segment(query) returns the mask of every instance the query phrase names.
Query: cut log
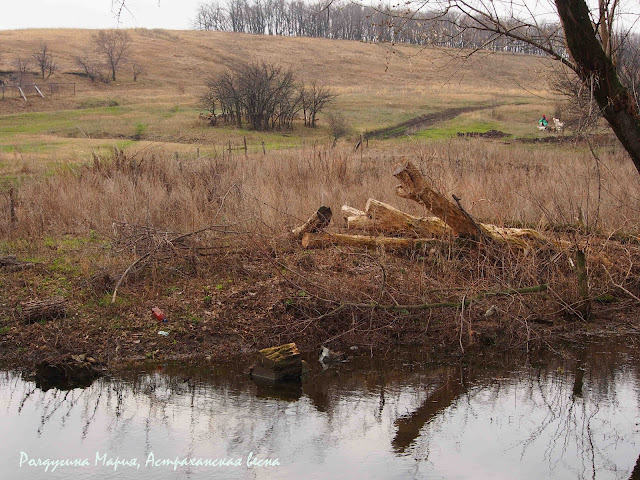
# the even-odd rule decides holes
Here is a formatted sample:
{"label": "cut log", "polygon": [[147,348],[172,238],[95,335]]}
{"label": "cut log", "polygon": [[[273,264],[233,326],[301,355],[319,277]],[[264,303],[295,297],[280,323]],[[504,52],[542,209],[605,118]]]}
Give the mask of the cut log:
{"label": "cut log", "polygon": [[6,256],[0,257],[0,268],[9,271],[14,271],[21,270],[34,267],[33,263],[18,260],[16,256],[10,255]]}
{"label": "cut log", "polygon": [[442,240],[431,238],[407,238],[376,236],[319,233],[321,234],[308,233],[303,236],[302,242],[302,246],[307,249],[320,248],[325,248],[332,245],[340,245],[359,248],[373,248],[383,247],[393,250],[418,249],[433,246],[439,246],[443,244]]}
{"label": "cut log", "polygon": [[353,216],[366,216],[366,213],[363,211],[347,205],[343,205],[341,209],[342,213],[342,216],[346,219]]}
{"label": "cut log", "polygon": [[317,232],[327,227],[332,217],[332,212],[329,207],[321,206],[304,224],[292,230],[293,235],[298,238],[308,232]]}
{"label": "cut log", "polygon": [[358,227],[349,227],[349,222],[367,222],[367,217],[365,212],[363,211],[347,205],[343,205],[341,208],[342,215],[344,222],[344,226],[347,228],[360,228]]}
{"label": "cut log", "polygon": [[422,204],[434,214],[445,222],[457,235],[476,238],[480,233],[472,221],[459,209],[450,202],[444,197],[431,189],[416,166],[407,161],[397,168],[393,175],[403,183],[396,187],[396,194],[401,197],[410,199]]}
{"label": "cut log", "polygon": [[22,321],[27,324],[54,319],[66,317],[66,305],[63,297],[58,296],[42,300],[34,300],[21,303],[22,311]]}
{"label": "cut log", "polygon": [[351,216],[346,218],[346,225],[347,229],[355,230],[376,231],[375,226],[369,217],[366,214],[364,215]]}
{"label": "cut log", "polygon": [[499,227],[495,225],[480,223],[479,225],[485,235],[493,241],[497,243],[508,244],[523,249],[531,247],[539,248],[548,247],[555,249],[569,248],[571,246],[570,242],[559,240],[553,240],[549,238],[537,231],[532,229],[513,228],[505,227]]}
{"label": "cut log", "polygon": [[444,234],[451,233],[451,229],[440,219],[436,217],[419,217],[407,214],[387,204],[374,199],[369,199],[366,205],[365,216],[351,217],[347,219],[348,228],[377,232],[392,233],[399,234],[404,236],[423,237],[441,236]]}
{"label": "cut log", "polygon": [[251,378],[271,381],[296,380],[300,380],[303,369],[302,359],[295,343],[291,343],[263,349],[258,352],[256,362],[251,368]]}

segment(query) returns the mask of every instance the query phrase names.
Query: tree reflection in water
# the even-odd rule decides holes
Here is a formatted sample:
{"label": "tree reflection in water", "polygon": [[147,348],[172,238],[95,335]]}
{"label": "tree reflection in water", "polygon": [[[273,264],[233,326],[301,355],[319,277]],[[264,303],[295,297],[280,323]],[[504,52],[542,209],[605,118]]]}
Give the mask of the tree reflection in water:
{"label": "tree reflection in water", "polygon": [[[10,371],[0,374],[0,429],[15,432],[14,444],[0,446],[0,458],[16,458],[16,451],[27,450],[54,458],[82,455],[92,457],[96,449],[114,456],[139,458],[142,462],[151,451],[161,458],[186,457],[214,458],[246,456],[250,452],[263,457],[279,457],[278,475],[307,475],[311,470],[335,478],[483,478],[640,478],[640,459],[634,464],[640,442],[638,424],[638,360],[628,352],[594,346],[576,353],[574,360],[538,359],[525,367],[498,369],[425,365],[419,359],[412,362],[419,368],[408,368],[406,359],[384,363],[365,360],[340,366],[338,371],[314,372],[304,385],[282,392],[251,383],[242,372],[242,365],[214,366],[206,370],[155,370],[98,380],[88,389],[43,392]],[[273,478],[273,472],[245,470],[218,472],[219,478]],[[198,467],[184,467],[180,479],[201,473]],[[9,463],[8,478],[28,478],[14,468]],[[142,470],[132,478],[151,478],[155,472]],[[101,470],[93,476],[106,478],[113,471]]]}

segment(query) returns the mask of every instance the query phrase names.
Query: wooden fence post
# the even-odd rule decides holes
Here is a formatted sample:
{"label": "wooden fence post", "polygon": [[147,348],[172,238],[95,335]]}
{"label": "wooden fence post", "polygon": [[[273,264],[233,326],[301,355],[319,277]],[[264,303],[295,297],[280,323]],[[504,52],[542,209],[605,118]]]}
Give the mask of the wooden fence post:
{"label": "wooden fence post", "polygon": [[14,189],[10,187],[9,194],[9,202],[10,218],[11,226],[14,228],[17,222],[17,217],[15,211],[15,204]]}

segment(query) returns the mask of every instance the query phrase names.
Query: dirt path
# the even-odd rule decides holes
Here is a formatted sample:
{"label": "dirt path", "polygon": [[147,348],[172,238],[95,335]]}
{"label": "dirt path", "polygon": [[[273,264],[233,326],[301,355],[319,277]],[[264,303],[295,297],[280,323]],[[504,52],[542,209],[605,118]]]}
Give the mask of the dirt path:
{"label": "dirt path", "polygon": [[396,138],[405,135],[411,134],[442,122],[450,120],[464,113],[493,108],[489,106],[471,106],[469,107],[459,107],[447,109],[435,113],[418,116],[396,125],[372,131],[365,134],[365,138],[374,138],[383,139]]}

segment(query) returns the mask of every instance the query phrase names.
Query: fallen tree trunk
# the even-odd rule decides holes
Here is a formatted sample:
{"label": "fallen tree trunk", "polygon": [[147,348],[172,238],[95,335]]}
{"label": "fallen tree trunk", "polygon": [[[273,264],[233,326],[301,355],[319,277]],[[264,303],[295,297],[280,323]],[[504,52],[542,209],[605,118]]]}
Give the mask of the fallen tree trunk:
{"label": "fallen tree trunk", "polygon": [[571,246],[568,241],[555,241],[532,229],[510,228],[476,222],[460,205],[459,200],[454,194],[453,198],[459,203],[457,207],[441,195],[431,189],[417,168],[410,162],[406,162],[398,168],[394,174],[403,184],[396,187],[396,193],[401,197],[411,199],[425,206],[444,221],[458,235],[476,239],[480,238],[500,244],[506,244],[523,249],[531,247],[540,248],[566,248]]}
{"label": "fallen tree trunk", "polygon": [[442,240],[430,238],[407,238],[359,235],[316,233],[308,233],[303,236],[302,245],[306,249],[323,248],[334,245],[339,245],[360,248],[372,248],[383,247],[393,250],[418,249],[430,246],[438,246],[443,244]]}
{"label": "fallen tree trunk", "polygon": [[[349,216],[347,219],[347,228],[352,229],[358,229],[375,232],[394,233],[404,235],[411,235],[415,237],[420,237],[441,236],[445,234],[451,233],[451,229],[438,217],[419,217],[408,214],[397,209],[387,204],[374,199],[368,199],[365,211],[360,215]],[[352,207],[344,206],[342,208],[343,212],[351,210],[358,211]]]}
{"label": "fallen tree trunk", "polygon": [[343,217],[346,219],[352,216],[366,216],[366,213],[363,211],[347,205],[343,205],[341,209]]}
{"label": "fallen tree trunk", "polygon": [[477,238],[481,233],[472,220],[466,216],[463,212],[441,195],[431,189],[416,166],[407,161],[398,167],[394,173],[395,177],[403,183],[396,187],[396,194],[401,197],[410,199],[422,204],[427,208],[435,215],[444,221],[457,235],[462,236]]}
{"label": "fallen tree trunk", "polygon": [[321,206],[304,224],[292,230],[293,235],[298,238],[309,232],[317,232],[327,227],[331,220],[332,212],[329,207]]}
{"label": "fallen tree trunk", "polygon": [[541,248],[546,247],[557,249],[567,248],[571,247],[571,243],[563,240],[553,240],[549,238],[537,231],[532,229],[527,229],[504,227],[499,227],[495,225],[480,223],[479,225],[486,237],[497,243],[507,244],[524,249],[531,247]]}
{"label": "fallen tree trunk", "polygon": [[38,300],[28,301],[21,304],[22,310],[22,321],[27,324],[59,318],[62,318],[66,316],[66,304],[63,297],[58,296],[42,300]]}

